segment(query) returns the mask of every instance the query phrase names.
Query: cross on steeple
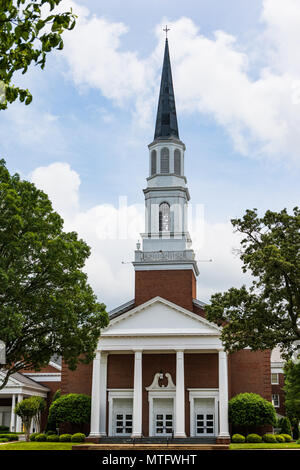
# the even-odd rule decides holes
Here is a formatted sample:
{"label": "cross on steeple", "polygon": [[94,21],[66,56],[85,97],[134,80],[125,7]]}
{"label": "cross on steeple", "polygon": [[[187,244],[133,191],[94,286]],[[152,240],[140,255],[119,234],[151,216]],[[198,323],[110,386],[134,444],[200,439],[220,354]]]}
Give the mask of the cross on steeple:
{"label": "cross on steeple", "polygon": [[167,40],[168,31],[170,31],[170,30],[167,26],[166,24],[166,27],[162,30],[166,32],[166,38]]}

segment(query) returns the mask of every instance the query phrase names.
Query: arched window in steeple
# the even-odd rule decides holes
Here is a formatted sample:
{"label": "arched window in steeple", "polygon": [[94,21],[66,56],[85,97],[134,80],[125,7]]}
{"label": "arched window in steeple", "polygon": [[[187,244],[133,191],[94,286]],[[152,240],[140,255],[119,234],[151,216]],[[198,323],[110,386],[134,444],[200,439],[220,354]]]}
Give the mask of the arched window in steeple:
{"label": "arched window in steeple", "polygon": [[170,207],[168,203],[166,202],[164,202],[160,204],[159,209],[159,231],[161,232],[165,232],[165,231],[169,232],[170,230]]}
{"label": "arched window in steeple", "polygon": [[156,150],[152,150],[151,155],[151,176],[155,175],[157,172],[157,155]]}
{"label": "arched window in steeple", "polygon": [[169,150],[167,147],[163,147],[161,151],[161,158],[160,173],[169,173]]}
{"label": "arched window in steeple", "polygon": [[179,150],[177,148],[174,152],[174,173],[177,175],[181,175],[181,155]]}

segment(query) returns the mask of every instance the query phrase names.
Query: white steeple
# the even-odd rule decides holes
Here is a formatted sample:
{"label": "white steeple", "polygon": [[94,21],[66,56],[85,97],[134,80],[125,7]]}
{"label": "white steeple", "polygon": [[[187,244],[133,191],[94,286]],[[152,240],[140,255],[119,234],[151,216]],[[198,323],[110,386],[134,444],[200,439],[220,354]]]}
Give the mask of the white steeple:
{"label": "white steeple", "polygon": [[153,142],[149,145],[149,175],[147,179],[147,188],[143,190],[145,197],[145,232],[141,234],[142,240],[142,250],[135,250],[135,270],[162,269],[193,269],[194,273],[198,276],[198,269],[191,246],[191,241],[187,227],[187,207],[190,196],[186,185],[187,181],[184,172],[184,159],[185,145],[179,138],[176,110],[169,53],[168,40],[166,40],[159,99],[154,138]]}

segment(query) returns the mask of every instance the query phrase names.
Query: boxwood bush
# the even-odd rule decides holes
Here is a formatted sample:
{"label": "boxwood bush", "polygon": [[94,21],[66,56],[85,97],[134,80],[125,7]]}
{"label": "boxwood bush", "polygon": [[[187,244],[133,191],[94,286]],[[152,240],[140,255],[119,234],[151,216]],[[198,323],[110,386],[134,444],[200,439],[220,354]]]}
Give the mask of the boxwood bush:
{"label": "boxwood bush", "polygon": [[60,440],[59,436],[56,434],[51,434],[47,436],[46,439],[47,442],[59,442]]}
{"label": "boxwood bush", "polygon": [[77,433],[73,434],[71,438],[71,442],[84,442],[86,437],[85,434],[81,433]]}
{"label": "boxwood bush", "polygon": [[45,442],[47,438],[47,436],[45,434],[41,433],[39,435],[38,433],[35,437],[35,441],[38,442]]}
{"label": "boxwood bush", "polygon": [[19,436],[15,434],[12,434],[9,433],[5,434],[0,434],[0,439],[7,439],[9,441],[17,441],[19,440]]}
{"label": "boxwood bush", "polygon": [[8,433],[9,431],[9,427],[4,425],[0,425],[0,433]]}
{"label": "boxwood bush", "polygon": [[259,395],[254,393],[242,393],[235,396],[229,400],[229,421],[234,425],[239,426],[243,426],[246,428],[252,426],[274,425],[276,421],[276,415],[274,406],[270,402]]}
{"label": "boxwood bush", "polygon": [[63,434],[59,436],[60,443],[61,442],[71,442],[71,439],[72,435],[70,434]]}
{"label": "boxwood bush", "polygon": [[252,433],[252,434],[247,435],[246,441],[248,442],[246,443],[261,443],[262,441],[262,437],[257,434]]}
{"label": "boxwood bush", "polygon": [[284,443],[285,441],[285,439],[282,435],[278,434],[279,435],[275,435],[276,439],[277,442],[280,443]]}
{"label": "boxwood bush", "polygon": [[276,437],[275,435],[271,434],[265,434],[263,437],[263,441],[266,443],[275,443],[277,442]]}
{"label": "boxwood bush", "polygon": [[292,436],[288,434],[281,434],[281,436],[283,436],[285,440],[285,442],[292,442]]}
{"label": "boxwood bush", "polygon": [[243,435],[239,434],[234,434],[231,439],[232,443],[244,443],[245,441],[245,437]]}

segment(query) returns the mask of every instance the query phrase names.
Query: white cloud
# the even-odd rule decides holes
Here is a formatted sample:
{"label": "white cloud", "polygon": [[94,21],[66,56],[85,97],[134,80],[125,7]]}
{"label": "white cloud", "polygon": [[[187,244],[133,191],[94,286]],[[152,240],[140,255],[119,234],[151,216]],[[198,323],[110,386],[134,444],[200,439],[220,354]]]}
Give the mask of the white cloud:
{"label": "white cloud", "polygon": [[[300,36],[300,3],[296,0],[263,0],[261,17],[265,30],[253,45],[248,45],[248,54],[239,44],[237,38],[222,31],[216,31],[211,39],[200,34],[198,27],[190,18],[181,18],[169,23],[172,30],[171,51],[177,104],[180,112],[203,113],[213,116],[217,123],[226,129],[238,151],[246,155],[276,158],[283,157],[287,160],[299,160],[300,135],[298,131],[300,123],[300,66],[297,59]],[[123,50],[121,37],[128,32],[128,27],[123,23],[110,21],[105,18],[92,15],[87,8],[66,0],[63,6],[70,4],[79,15],[78,23],[72,33],[66,33],[63,55],[68,64],[70,76],[79,87],[92,87],[100,90],[103,95],[120,107],[129,102],[136,125],[152,125],[162,60],[163,45],[161,29],[165,19],[156,27],[157,45],[148,58],[139,58],[137,51]],[[257,56],[259,67],[251,62],[252,56]],[[257,78],[253,79],[253,70]]]}
{"label": "white cloud", "polygon": [[[144,231],[144,205],[126,205],[126,197],[120,198],[118,207],[108,204],[100,204],[84,211],[80,210],[80,199],[79,195],[80,177],[68,164],[58,162],[48,166],[36,168],[31,175],[31,179],[38,187],[46,192],[53,203],[53,207],[64,218],[65,224],[64,228],[68,231],[76,231],[79,235],[91,248],[91,255],[86,264],[85,269],[88,275],[89,282],[101,301],[105,303],[110,309],[134,297],[134,272],[132,264],[136,243],[140,233]],[[232,247],[238,247],[239,239],[232,231],[230,224],[212,224],[204,222],[203,215],[200,211],[193,216],[198,220],[191,220],[190,226],[194,227],[193,237],[197,260],[213,259],[213,263],[199,262],[200,275],[198,283],[198,298],[208,302],[211,294],[221,290],[225,290],[233,285],[239,286],[249,278],[242,275],[240,262],[232,253]]]}

